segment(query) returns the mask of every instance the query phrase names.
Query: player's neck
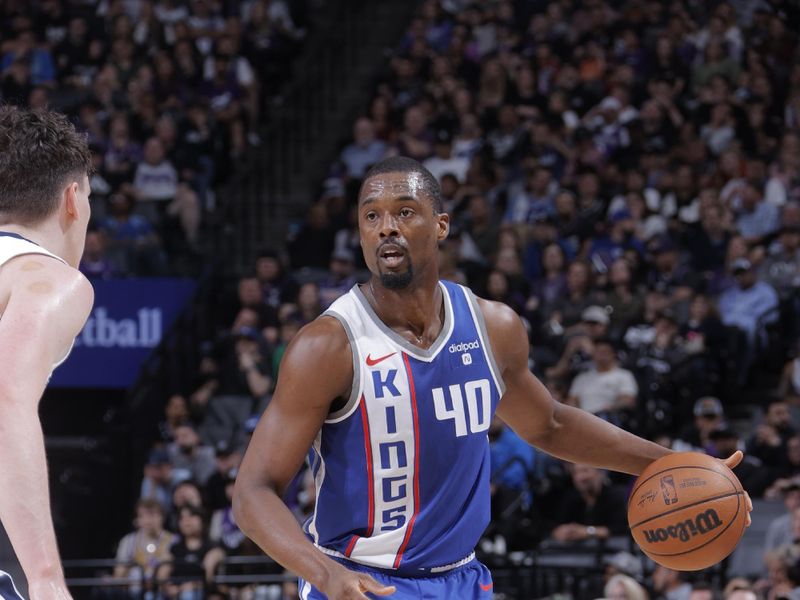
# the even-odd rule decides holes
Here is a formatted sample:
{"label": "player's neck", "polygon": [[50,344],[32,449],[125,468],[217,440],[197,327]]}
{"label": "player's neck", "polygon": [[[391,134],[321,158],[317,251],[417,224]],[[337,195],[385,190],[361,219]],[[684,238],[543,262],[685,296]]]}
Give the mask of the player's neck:
{"label": "player's neck", "polygon": [[415,281],[407,288],[400,290],[393,290],[382,286],[379,279],[373,277],[362,289],[366,295],[377,315],[387,326],[405,337],[415,345],[425,348],[429,347],[437,338],[443,325],[443,297],[437,279],[433,277]]}
{"label": "player's neck", "polygon": [[14,233],[40,246],[46,250],[68,262],[69,254],[67,246],[67,241],[58,223],[52,220],[47,220],[33,227],[30,227],[11,223],[0,225],[0,231]]}

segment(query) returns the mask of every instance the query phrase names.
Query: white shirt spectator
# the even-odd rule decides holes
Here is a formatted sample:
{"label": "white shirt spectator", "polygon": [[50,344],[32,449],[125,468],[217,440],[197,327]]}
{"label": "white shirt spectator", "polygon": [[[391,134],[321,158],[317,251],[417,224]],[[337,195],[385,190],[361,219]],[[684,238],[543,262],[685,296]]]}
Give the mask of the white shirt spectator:
{"label": "white shirt spectator", "polygon": [[165,160],[154,166],[145,162],[139,163],[135,172],[134,185],[141,200],[146,201],[157,201],[161,202],[172,200],[175,196],[177,191],[178,175],[170,161]]}
{"label": "white shirt spectator", "polygon": [[620,408],[619,400],[620,396],[635,396],[638,392],[638,386],[631,372],[625,369],[615,367],[605,372],[599,372],[594,368],[577,376],[573,382],[568,395],[573,396],[577,399],[579,407],[594,414],[606,411],[612,411]]}
{"label": "white shirt spectator", "polygon": [[453,174],[460,183],[464,183],[466,179],[466,175],[469,167],[469,159],[463,157],[451,156],[448,160],[434,156],[426,160],[423,164],[439,182],[441,177],[448,173]]}

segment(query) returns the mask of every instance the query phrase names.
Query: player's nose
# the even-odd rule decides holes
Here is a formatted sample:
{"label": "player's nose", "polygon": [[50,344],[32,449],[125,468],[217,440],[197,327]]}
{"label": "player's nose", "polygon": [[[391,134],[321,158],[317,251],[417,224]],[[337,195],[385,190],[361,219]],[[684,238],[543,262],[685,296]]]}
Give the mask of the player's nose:
{"label": "player's nose", "polygon": [[381,238],[396,236],[400,233],[397,226],[397,220],[393,214],[385,213],[381,218],[379,231]]}

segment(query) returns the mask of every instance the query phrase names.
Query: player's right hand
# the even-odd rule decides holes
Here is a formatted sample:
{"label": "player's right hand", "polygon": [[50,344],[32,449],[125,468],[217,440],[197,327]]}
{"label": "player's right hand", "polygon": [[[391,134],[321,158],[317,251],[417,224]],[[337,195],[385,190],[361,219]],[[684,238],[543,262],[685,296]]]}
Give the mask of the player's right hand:
{"label": "player's right hand", "polygon": [[385,586],[379,583],[367,574],[351,571],[343,567],[342,569],[337,571],[329,580],[328,584],[323,591],[329,600],[368,600],[367,592],[379,596],[388,596],[394,593],[397,589],[393,586]]}

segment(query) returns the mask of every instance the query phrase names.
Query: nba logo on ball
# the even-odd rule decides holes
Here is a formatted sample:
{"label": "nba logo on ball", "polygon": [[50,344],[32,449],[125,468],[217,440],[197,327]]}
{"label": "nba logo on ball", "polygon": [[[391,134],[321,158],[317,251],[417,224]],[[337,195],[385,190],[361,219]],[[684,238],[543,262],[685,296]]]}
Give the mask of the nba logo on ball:
{"label": "nba logo on ball", "polygon": [[[633,488],[628,505],[628,521],[632,536],[644,553],[658,563],[671,569],[688,571],[704,569],[721,561],[733,551],[744,531],[748,512],[745,493],[734,473],[720,461],[705,454],[688,452],[671,454],[653,462],[642,472]],[[663,503],[656,501],[661,496]]]}
{"label": "nba logo on ball", "polygon": [[668,505],[677,503],[678,499],[673,476],[669,475],[661,478],[660,483],[664,502]]}

